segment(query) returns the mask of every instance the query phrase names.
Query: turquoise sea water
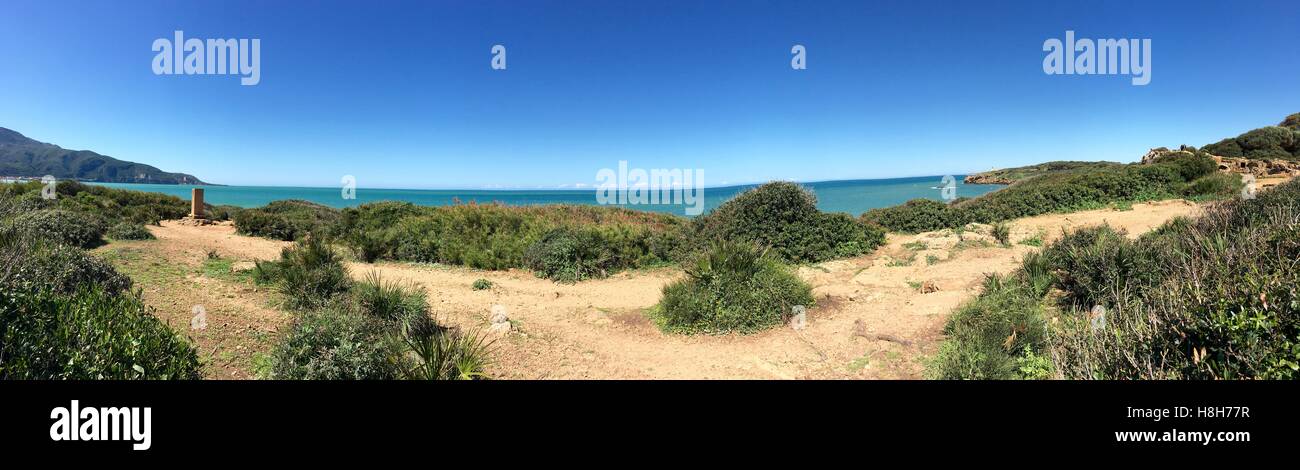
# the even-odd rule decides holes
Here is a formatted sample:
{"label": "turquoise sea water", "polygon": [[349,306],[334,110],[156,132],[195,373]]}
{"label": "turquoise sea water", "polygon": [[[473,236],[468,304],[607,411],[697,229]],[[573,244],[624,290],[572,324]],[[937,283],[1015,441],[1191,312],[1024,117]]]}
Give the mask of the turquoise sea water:
{"label": "turquoise sea water", "polygon": [[[334,207],[345,207],[385,200],[393,200],[433,206],[452,204],[456,201],[485,203],[496,202],[513,205],[554,204],[597,204],[595,190],[425,190],[357,188],[354,199],[343,199],[341,188],[274,187],[252,186],[202,186],[205,190],[205,202],[215,205],[233,205],[243,207],[259,207],[276,200],[299,199]],[[869,209],[896,205],[915,198],[940,199],[941,176],[888,179],[855,180],[801,183],[816,194],[819,208],[824,211],[844,212],[855,216]],[[192,186],[175,185],[112,183],[91,183],[115,188],[171,194],[188,200]],[[755,185],[704,188],[705,210],[711,210],[737,194]],[[961,182],[963,176],[957,175],[957,196],[974,197],[1004,187],[1000,185],[966,185]],[[627,208],[685,215],[684,205],[626,205]]]}

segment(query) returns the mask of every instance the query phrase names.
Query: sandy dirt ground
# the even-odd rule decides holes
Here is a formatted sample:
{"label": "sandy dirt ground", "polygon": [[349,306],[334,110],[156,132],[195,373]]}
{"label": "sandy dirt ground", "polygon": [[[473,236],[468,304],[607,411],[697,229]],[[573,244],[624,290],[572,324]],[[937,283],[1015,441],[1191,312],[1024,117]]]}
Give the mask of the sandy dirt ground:
{"label": "sandy dirt ground", "polygon": [[[568,285],[540,279],[525,271],[481,271],[459,267],[397,263],[348,263],[354,278],[375,270],[385,277],[425,288],[433,311],[443,323],[485,330],[492,306],[503,305],[515,328],[511,333],[496,337],[490,376],[508,379],[596,379],[655,378],[680,379],[923,378],[925,359],[936,351],[947,314],[977,293],[985,274],[1014,271],[1035,238],[1048,243],[1069,229],[1107,223],[1137,236],[1177,216],[1195,216],[1202,207],[1183,201],[1134,204],[1131,211],[1101,210],[1033,217],[1012,222],[1012,246],[1004,247],[991,240],[986,227],[973,226],[959,235],[949,230],[913,235],[890,235],[887,245],[871,255],[797,268],[800,276],[812,284],[818,304],[809,310],[807,327],[800,332],[784,326],[754,335],[688,336],[661,333],[643,313],[659,300],[662,287],[682,274],[676,269],[636,270],[603,279]],[[249,378],[290,315],[273,308],[274,295],[244,279],[215,272],[206,253],[215,249],[221,259],[236,263],[275,258],[285,243],[236,235],[229,224],[197,227],[167,222],[151,229],[159,240],[111,244],[99,250],[134,277],[158,315],[197,341],[211,378]],[[209,327],[201,331],[187,329],[194,304],[206,307]],[[470,285],[478,278],[491,280],[493,288],[476,292]],[[176,271],[159,279],[157,271]]]}

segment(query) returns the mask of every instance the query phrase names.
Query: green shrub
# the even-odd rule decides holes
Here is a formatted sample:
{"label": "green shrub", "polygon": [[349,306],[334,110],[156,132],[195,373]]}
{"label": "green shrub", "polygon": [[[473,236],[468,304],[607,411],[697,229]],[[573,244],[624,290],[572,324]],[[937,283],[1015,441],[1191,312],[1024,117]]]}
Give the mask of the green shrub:
{"label": "green shrub", "polygon": [[403,332],[402,337],[408,351],[399,363],[402,378],[410,380],[475,380],[487,377],[485,370],[490,364],[490,357],[493,343],[477,331],[465,331],[442,328],[431,322],[427,322],[424,327],[410,325]]}
{"label": "green shrub", "polygon": [[869,252],[884,243],[884,231],[879,227],[856,220],[843,214],[823,213],[816,208],[816,198],[811,192],[796,184],[787,182],[772,182],[742,193],[707,214],[693,219],[689,237],[697,243],[696,251],[708,250],[704,243],[717,240],[727,240],[751,243],[770,248],[773,254],[783,260],[791,262],[818,262],[834,258],[854,256]]}
{"label": "green shrub", "polygon": [[256,281],[264,283],[273,283],[285,298],[285,303],[288,308],[300,310],[315,309],[325,306],[347,291],[351,286],[351,281],[339,255],[331,248],[318,238],[308,237],[282,250],[280,260],[272,262],[258,262],[254,274]]}
{"label": "green shrub", "polygon": [[1002,246],[1007,247],[1011,246],[1010,233],[1010,226],[1002,221],[993,225],[990,230],[991,236],[1001,244]]}
{"label": "green shrub", "polygon": [[1281,127],[1285,127],[1296,131],[1300,131],[1300,113],[1296,113],[1288,116],[1278,125]]}
{"label": "green shrub", "polygon": [[1225,157],[1240,158],[1245,156],[1245,152],[1237,142],[1236,138],[1228,138],[1219,142],[1202,147],[1202,151],[1215,155]]}
{"label": "green shrub", "polygon": [[14,229],[61,243],[84,248],[89,248],[97,246],[103,243],[102,238],[107,229],[103,218],[95,214],[74,212],[65,210],[55,209],[22,213],[15,216],[11,219]]}
{"label": "green shrub", "polygon": [[784,323],[794,306],[812,307],[814,301],[810,287],[773,256],[748,243],[720,242],[686,269],[687,277],[663,287],[663,296],[654,313],[658,324],[666,331],[688,333],[725,333],[730,332],[751,333]]}
{"label": "green shrub", "polygon": [[1023,351],[1041,351],[1045,349],[1047,326],[1039,295],[1024,277],[990,275],[985,281],[983,293],[957,310],[949,319],[944,328],[946,339],[928,366],[928,375],[937,379],[1008,379],[1027,378],[1022,373],[1018,355]]}
{"label": "green shrub", "polygon": [[362,259],[389,259],[462,265],[480,269],[504,269],[533,266],[541,276],[571,281],[603,276],[622,269],[655,265],[672,261],[683,239],[680,233],[681,219],[669,215],[638,212],[620,208],[560,205],[515,207],[496,204],[464,204],[436,207],[422,207],[401,203],[377,203],[344,210],[338,226],[333,233],[354,248]]}
{"label": "green shrub", "polygon": [[474,281],[472,285],[472,289],[476,291],[489,289],[493,286],[492,282],[488,280],[483,278],[479,278]]}
{"label": "green shrub", "polygon": [[1099,304],[1106,304],[1106,300],[1130,296],[1155,284],[1162,276],[1163,267],[1167,264],[1166,260],[1155,259],[1147,252],[1138,248],[1120,231],[1116,231],[1107,225],[1083,228],[1062,237],[1044,251],[1044,255],[1050,260],[1057,275],[1056,283],[1065,293],[1065,300],[1071,302],[1076,307],[1086,311]]}
{"label": "green shrub", "polygon": [[952,204],[923,199],[912,200],[900,206],[876,209],[864,213],[862,218],[892,231],[913,233],[959,227],[973,222],[990,224],[1053,212],[1065,212],[1106,207],[1110,204],[1177,197],[1189,181],[1214,172],[1217,166],[1209,155],[1193,150],[1174,152],[1152,164],[1109,165],[1087,166],[1026,178],[1004,189]]}
{"label": "green shrub", "polygon": [[1248,131],[1234,138],[1230,138],[1202,147],[1203,151],[1216,155],[1227,157],[1244,157],[1254,159],[1279,159],[1292,160],[1300,156],[1300,127],[1297,123],[1297,115],[1293,114],[1284,119],[1278,126],[1269,126]]}
{"label": "green shrub", "polygon": [[156,237],[142,225],[128,222],[118,222],[108,229],[106,234],[109,238],[117,240],[151,240]]}
{"label": "green shrub", "polygon": [[417,287],[397,282],[383,280],[377,272],[371,272],[351,289],[351,294],[359,309],[363,314],[389,324],[403,324],[416,318],[428,316],[428,307],[426,293]]}
{"label": "green shrub", "polygon": [[[1300,285],[1300,227],[1300,180],[1262,192],[1252,200],[1233,199],[1213,205],[1198,219],[1177,218],[1134,241],[1106,226],[1082,229],[1061,238],[1040,253],[1027,256],[1011,282],[986,287],[985,292],[949,319],[949,336],[932,366],[932,376],[947,378],[1029,378],[1048,375],[1079,379],[1165,379],[1300,378],[1300,297],[1295,286]],[[1051,342],[1035,337],[1019,343],[1029,331],[1006,327],[1017,323],[1036,324],[1054,310]],[[1043,357],[1052,357],[1050,372],[1041,365]],[[999,336],[1007,342],[996,345]]]}
{"label": "green shrub", "polygon": [[460,380],[484,378],[490,357],[492,343],[476,332],[467,332],[438,325],[430,316],[424,292],[413,286],[383,280],[374,272],[350,290],[350,302],[335,302],[322,310],[302,314],[276,346],[271,357],[271,377],[278,379],[373,379]]}
{"label": "green shrub", "polygon": [[352,380],[375,379],[381,380],[398,378],[398,368],[393,359],[401,354],[400,345],[386,331],[380,320],[353,312],[341,306],[300,314],[274,348],[271,357],[270,379],[319,380]]}
{"label": "green shrub", "polygon": [[241,210],[235,214],[235,225],[238,232],[242,234],[288,241],[293,241],[313,233],[320,237],[326,236],[340,217],[339,212],[329,207],[307,201],[297,200],[273,201],[263,208]]}
{"label": "green shrub", "polygon": [[115,270],[111,264],[78,248],[32,237],[23,234],[11,232],[0,234],[0,287],[4,290],[48,290],[62,294],[71,294],[82,289],[96,288],[109,294],[116,294],[129,290],[132,284],[131,279]]}
{"label": "green shrub", "polygon": [[528,248],[524,256],[525,265],[539,276],[562,282],[574,282],[585,279],[606,277],[611,269],[618,263],[614,256],[603,244],[601,238],[591,229],[557,228],[548,232],[538,241]]}
{"label": "green shrub", "polygon": [[1232,173],[1214,173],[1199,178],[1191,182],[1183,191],[1183,196],[1191,198],[1227,198],[1232,197],[1241,192],[1244,184],[1240,175]]}
{"label": "green shrub", "polygon": [[912,199],[901,205],[883,208],[873,209],[863,214],[864,219],[880,225],[893,232],[910,233],[918,233],[965,225],[962,215],[947,204],[929,199]]}
{"label": "green shrub", "polygon": [[200,379],[200,364],[195,349],[154,316],[136,295],[114,295],[99,289],[81,290],[69,295],[45,290],[35,291],[3,289],[0,293],[0,379],[86,380],[149,379]]}

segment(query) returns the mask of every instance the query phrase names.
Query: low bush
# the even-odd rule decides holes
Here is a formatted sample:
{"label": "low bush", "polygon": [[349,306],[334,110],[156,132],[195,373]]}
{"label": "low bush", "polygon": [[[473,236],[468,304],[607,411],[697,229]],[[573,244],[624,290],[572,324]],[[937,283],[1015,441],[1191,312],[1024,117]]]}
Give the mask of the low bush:
{"label": "low bush", "polygon": [[112,239],[119,240],[151,240],[156,237],[142,225],[128,222],[118,222],[108,229],[106,236]]}
{"label": "low bush", "polygon": [[688,237],[696,243],[692,251],[707,251],[709,242],[722,240],[750,243],[770,249],[773,255],[788,262],[817,262],[867,253],[884,243],[884,231],[879,227],[856,220],[844,214],[824,213],[817,209],[815,196],[808,190],[794,183],[784,182],[771,182],[740,194],[707,214],[693,219]]}
{"label": "low bush", "polygon": [[[1069,378],[1096,379],[1277,379],[1300,378],[1300,257],[1300,180],[1262,192],[1252,200],[1235,199],[1213,205],[1197,219],[1177,218],[1135,240],[1107,227],[1086,228],[1067,235],[1037,255],[1027,256],[1016,276],[1020,289],[988,288],[970,305],[997,304],[997,308],[964,307],[949,321],[949,335],[931,370],[934,376],[948,378],[1033,378],[1026,370],[1041,375],[1042,367],[1016,362],[1018,357],[1051,358],[1053,375]],[[1005,329],[1007,316],[1026,319],[1020,323],[1042,324],[1044,318],[1053,317],[1050,341],[1035,340],[1016,344],[1026,332]],[[1004,325],[982,332],[968,325]],[[999,337],[1008,341],[999,350],[994,343]]]}
{"label": "low bush", "polygon": [[1044,351],[1046,346],[1047,326],[1039,292],[1024,278],[993,275],[987,278],[981,295],[957,309],[947,322],[944,329],[946,339],[929,365],[929,376],[938,379],[1007,379],[1024,378],[1020,369],[1024,365],[1021,354],[1025,351]]}
{"label": "low bush", "polygon": [[883,208],[873,209],[863,214],[863,219],[880,225],[891,231],[906,233],[916,233],[960,226],[967,224],[963,215],[948,204],[930,199],[912,199],[901,205]]}
{"label": "low bush", "polygon": [[299,315],[271,352],[270,378],[301,380],[382,380],[398,378],[399,371],[393,359],[401,354],[399,344],[386,331],[382,323],[376,319],[362,315],[340,306],[324,309]]}
{"label": "low bush", "polygon": [[294,246],[283,248],[279,261],[265,262],[257,262],[254,275],[257,282],[274,284],[283,297],[286,307],[297,310],[306,310],[322,308],[347,292],[351,286],[351,281],[339,255],[331,248],[318,238],[309,237],[297,242]]}
{"label": "low bush", "polygon": [[72,294],[61,294],[46,290],[4,290],[0,294],[0,379],[87,380],[152,379],[200,379],[200,364],[195,349],[154,316],[136,295],[112,294],[99,289],[80,290]]}
{"label": "low bush", "polygon": [[360,311],[365,315],[388,324],[400,325],[428,314],[427,298],[424,291],[416,287],[393,281],[386,281],[376,272],[371,272],[351,289],[351,296]]}
{"label": "low bush", "polygon": [[104,219],[98,215],[57,209],[48,209],[18,214],[10,219],[13,228],[28,234],[77,247],[91,248],[103,244],[103,236],[107,229]]}
{"label": "low bush", "polygon": [[132,285],[131,279],[115,270],[110,263],[79,248],[32,237],[25,234],[11,232],[0,234],[0,287],[4,290],[48,290],[61,294],[72,294],[79,290],[95,288],[109,294],[117,294],[129,290]]}
{"label": "low bush", "polygon": [[959,227],[972,222],[990,224],[1047,213],[1099,208],[1114,203],[1172,198],[1181,195],[1188,182],[1212,173],[1216,170],[1215,162],[1208,155],[1192,151],[1176,151],[1152,164],[1106,165],[1073,169],[1024,179],[1004,189],[960,202],[949,204],[924,199],[912,200],[900,206],[870,210],[861,216],[865,220],[895,232],[914,233]]}
{"label": "low bush", "polygon": [[567,282],[608,275],[619,270],[671,262],[683,237],[679,233],[683,220],[669,215],[639,212],[618,208],[582,206],[508,206],[496,204],[461,204],[437,207],[422,207],[404,203],[376,203],[343,210],[339,223],[331,233],[357,251],[358,257],[368,261],[380,259],[451,264],[492,270],[525,267],[536,269],[539,275]]}
{"label": "low bush", "polygon": [[91,214],[113,223],[124,222],[139,224],[156,224],[161,220],[181,218],[189,212],[189,202],[176,197],[157,193],[118,189],[72,181],[59,181],[56,185],[56,200],[45,200],[41,198],[44,183],[36,182],[18,183],[0,185],[0,197],[13,197],[28,201],[28,210],[45,209],[60,209],[73,212]]}
{"label": "low bush", "polygon": [[492,282],[488,280],[483,278],[479,278],[474,281],[472,285],[472,289],[476,291],[489,289],[493,286]]}
{"label": "low bush", "polygon": [[557,228],[548,232],[539,240],[528,248],[524,256],[525,266],[532,270],[539,276],[562,282],[574,282],[585,279],[606,277],[611,269],[620,264],[613,253],[604,246],[600,237],[592,229]]}
{"label": "low bush", "polygon": [[1183,196],[1195,199],[1209,198],[1214,199],[1230,198],[1240,193],[1244,185],[1241,175],[1233,173],[1215,173],[1195,179],[1183,191]]}
{"label": "low bush", "polygon": [[1271,126],[1250,130],[1234,138],[1228,138],[1205,146],[1200,149],[1211,154],[1226,157],[1261,159],[1276,159],[1293,160],[1300,159],[1300,126],[1298,113],[1286,117],[1278,126]]}
{"label": "low bush", "polygon": [[1000,222],[993,225],[990,229],[991,236],[1000,244],[1005,247],[1011,246],[1010,226],[1006,223]]}
{"label": "low bush", "polygon": [[242,234],[288,241],[293,241],[313,233],[319,238],[327,236],[332,227],[340,219],[339,211],[319,204],[300,200],[283,200],[273,202],[261,208],[239,210],[235,215],[234,220],[237,231]]}
{"label": "low bush", "polygon": [[348,299],[338,299],[323,309],[302,314],[276,346],[271,356],[270,377],[278,379],[399,379],[422,380],[470,380],[484,378],[489,361],[492,342],[476,332],[468,332],[441,326],[430,316],[424,292],[413,286],[387,281],[373,273],[351,288]]}
{"label": "low bush", "polygon": [[687,267],[687,277],[664,287],[662,297],[653,314],[661,327],[666,331],[686,333],[726,333],[730,332],[751,333],[784,323],[795,306],[811,307],[814,302],[810,286],[801,280],[775,257],[766,253],[750,243],[719,242]]}

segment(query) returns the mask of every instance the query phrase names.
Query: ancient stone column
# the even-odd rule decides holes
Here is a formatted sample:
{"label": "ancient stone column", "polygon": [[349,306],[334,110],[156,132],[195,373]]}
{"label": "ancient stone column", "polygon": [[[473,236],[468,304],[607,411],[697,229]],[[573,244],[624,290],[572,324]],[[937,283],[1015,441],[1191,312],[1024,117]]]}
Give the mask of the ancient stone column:
{"label": "ancient stone column", "polygon": [[191,210],[190,217],[198,219],[205,218],[204,211],[204,189],[200,188],[193,188],[192,193]]}

